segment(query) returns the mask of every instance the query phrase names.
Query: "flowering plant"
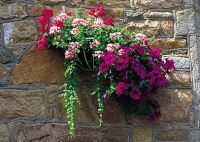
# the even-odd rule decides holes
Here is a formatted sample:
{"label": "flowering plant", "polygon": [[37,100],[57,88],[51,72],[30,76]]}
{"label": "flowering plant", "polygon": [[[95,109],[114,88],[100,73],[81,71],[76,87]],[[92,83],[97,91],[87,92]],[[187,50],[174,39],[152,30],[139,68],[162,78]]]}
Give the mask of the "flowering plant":
{"label": "flowering plant", "polygon": [[[113,98],[126,107],[132,112],[139,115],[146,115],[150,120],[154,120],[160,116],[159,104],[154,100],[154,96],[158,88],[168,86],[169,83],[165,76],[175,69],[174,62],[168,59],[163,59],[161,49],[157,48],[152,48],[146,35],[136,32],[130,32],[126,30],[129,25],[125,25],[122,29],[115,26],[115,21],[111,18],[105,16],[105,10],[101,5],[97,4],[95,8],[89,9],[89,18],[83,18],[82,12],[80,12],[78,18],[71,12],[62,13],[59,15],[52,18],[53,14],[51,10],[47,8],[43,10],[43,15],[36,20],[39,26],[39,33],[35,49],[40,50],[53,47],[62,49],[65,54],[65,80],[64,89],[62,95],[64,97],[65,105],[69,127],[69,133],[74,136],[74,125],[75,111],[79,103],[79,100],[75,90],[76,81],[75,77],[75,73],[79,60],[78,56],[83,51],[91,53],[91,55],[95,62],[95,70],[97,74],[97,82],[96,89],[93,94],[97,95],[98,106],[98,110],[100,118],[100,124],[102,123],[103,101],[109,98]],[[87,64],[91,64],[89,61]]]}

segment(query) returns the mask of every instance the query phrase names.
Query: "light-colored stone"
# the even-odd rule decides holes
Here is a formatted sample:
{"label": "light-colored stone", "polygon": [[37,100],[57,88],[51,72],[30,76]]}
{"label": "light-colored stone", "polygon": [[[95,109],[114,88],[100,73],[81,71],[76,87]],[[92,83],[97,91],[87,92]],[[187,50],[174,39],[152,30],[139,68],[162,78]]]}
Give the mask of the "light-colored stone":
{"label": "light-colored stone", "polygon": [[187,141],[188,139],[188,134],[187,130],[183,129],[175,129],[171,130],[164,130],[156,131],[156,132],[155,136],[156,140],[163,141]]}
{"label": "light-colored stone", "polygon": [[11,75],[12,84],[18,84],[37,83],[55,83],[59,84],[64,82],[64,56],[62,53],[62,51],[59,52],[59,51],[55,49],[50,49],[52,50],[45,50],[40,52],[35,50],[31,50],[27,52],[26,52],[21,61],[14,69]]}
{"label": "light-colored stone", "polygon": [[3,19],[9,18],[9,5],[5,3],[1,2],[0,3],[0,18],[5,18]]}
{"label": "light-colored stone", "polygon": [[194,11],[193,11],[189,9],[190,10],[177,11],[176,14],[176,28],[175,35],[178,36],[186,36],[189,32],[191,33],[195,32],[194,17]]}
{"label": "light-colored stone", "polygon": [[133,142],[153,142],[152,139],[153,133],[152,128],[148,127],[134,127],[133,130]]}
{"label": "light-colored stone", "polygon": [[161,23],[160,35],[163,36],[168,36],[173,37],[174,35],[174,22],[171,20],[162,20]]}
{"label": "light-colored stone", "polygon": [[151,10],[146,13],[144,13],[144,18],[173,18],[173,13],[169,12],[166,12],[152,11]]}
{"label": "light-colored stone", "polygon": [[172,86],[186,87],[190,86],[190,72],[184,71],[176,71],[172,73],[167,77],[171,80],[170,81]]}
{"label": "light-colored stone", "polygon": [[33,44],[36,40],[37,32],[35,22],[32,20],[26,20],[24,21],[7,23],[3,24],[4,30],[4,41],[6,45],[28,45]]}
{"label": "light-colored stone", "polygon": [[35,117],[44,115],[45,105],[45,97],[44,93],[46,93],[42,90],[20,90],[12,89],[14,90],[8,89],[1,89],[0,92],[0,119],[1,121],[5,121],[22,117]]}
{"label": "light-colored stone", "polygon": [[30,16],[38,16],[42,14],[42,10],[43,6],[41,3],[28,3],[27,6],[27,14]]}
{"label": "light-colored stone", "polygon": [[164,8],[174,8],[181,7],[182,5],[182,0],[166,0],[168,1],[164,0],[130,0],[132,1],[132,5],[133,4],[138,8],[145,9],[149,9],[156,8],[158,9],[161,8],[159,9]]}
{"label": "light-colored stone", "polygon": [[15,2],[17,3],[14,3],[10,5],[9,6],[10,17],[12,17],[23,18],[27,16],[25,9],[25,3]]}
{"label": "light-colored stone", "polygon": [[160,39],[156,39],[156,40],[152,42],[152,47],[160,48],[165,49],[170,49],[183,48],[187,48],[186,39],[182,39],[168,38],[162,38]]}
{"label": "light-colored stone", "polygon": [[25,8],[25,3],[19,2],[9,4],[1,2],[0,3],[0,18],[6,19],[11,18],[23,18],[27,16]]}
{"label": "light-colored stone", "polygon": [[134,27],[130,27],[130,30],[133,31],[138,29],[142,31],[144,33],[148,35],[159,35],[160,31],[160,23],[159,21],[151,20],[133,20],[132,22],[136,23],[135,24],[135,26]]}
{"label": "light-colored stone", "polygon": [[111,7],[124,7],[122,8],[126,7],[130,7],[130,1],[128,0],[86,0],[85,3],[86,5],[93,6],[98,3],[102,3],[104,5]]}
{"label": "light-colored stone", "polygon": [[3,124],[4,125],[0,125],[0,142],[9,142],[9,135],[10,131],[9,133],[9,127],[8,126]]}

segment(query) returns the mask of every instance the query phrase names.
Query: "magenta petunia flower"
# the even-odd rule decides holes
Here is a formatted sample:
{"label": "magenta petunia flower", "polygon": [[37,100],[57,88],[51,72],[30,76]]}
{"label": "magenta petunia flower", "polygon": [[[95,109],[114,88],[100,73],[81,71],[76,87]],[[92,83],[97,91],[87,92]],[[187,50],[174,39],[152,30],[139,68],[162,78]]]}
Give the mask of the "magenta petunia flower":
{"label": "magenta petunia flower", "polygon": [[125,93],[127,88],[127,85],[123,82],[118,82],[116,85],[116,94],[119,96]]}
{"label": "magenta petunia flower", "polygon": [[162,50],[158,48],[153,49],[149,50],[149,55],[150,57],[159,58],[161,54]]}
{"label": "magenta petunia flower", "polygon": [[103,73],[104,73],[108,70],[109,66],[104,63],[103,63],[99,65],[99,70]]}
{"label": "magenta petunia flower", "polygon": [[130,95],[131,99],[136,100],[140,100],[142,96],[142,92],[137,88],[134,88],[130,93]]}
{"label": "magenta petunia flower", "polygon": [[173,71],[175,68],[174,62],[172,60],[166,59],[165,58],[165,63],[163,64],[163,68],[168,71]]}
{"label": "magenta petunia flower", "polygon": [[133,47],[136,52],[140,55],[143,55],[144,53],[143,47],[138,44],[134,44],[134,47]]}
{"label": "magenta petunia flower", "polygon": [[115,60],[115,56],[114,53],[110,52],[106,52],[103,57],[102,57],[106,65],[112,65],[113,64]]}

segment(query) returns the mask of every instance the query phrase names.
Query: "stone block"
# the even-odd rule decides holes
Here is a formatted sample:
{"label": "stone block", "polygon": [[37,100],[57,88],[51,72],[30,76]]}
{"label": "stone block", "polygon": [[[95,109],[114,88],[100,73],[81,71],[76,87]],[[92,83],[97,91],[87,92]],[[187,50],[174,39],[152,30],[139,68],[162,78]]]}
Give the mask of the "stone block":
{"label": "stone block", "polygon": [[5,23],[3,24],[4,32],[4,41],[6,46],[13,45],[29,45],[33,44],[36,40],[37,36],[37,32],[35,22],[32,20],[26,20],[24,21],[15,22]]}
{"label": "stone block", "polygon": [[155,39],[152,43],[152,47],[160,48],[165,49],[170,49],[183,48],[187,48],[187,44],[186,39],[182,39],[170,38],[162,38],[160,39]]}
{"label": "stone block", "polygon": [[132,6],[132,7],[136,6],[135,7],[143,9],[151,9],[155,8],[159,9],[160,7],[160,9],[164,8],[168,8],[173,9],[178,8],[182,6],[182,0],[167,0],[169,1],[163,0],[131,0]]}
{"label": "stone block", "polygon": [[7,89],[1,89],[0,92],[0,120],[3,121],[7,121],[13,119],[27,117],[35,117],[42,116],[44,115],[45,105],[45,98],[44,91],[42,90],[25,90]]}
{"label": "stone block", "polygon": [[163,141],[187,141],[188,139],[188,133],[186,129],[174,129],[170,130],[162,130],[158,131],[158,130],[156,131],[155,136],[156,140]]}
{"label": "stone block", "polygon": [[187,34],[193,32],[191,33],[195,33],[195,27],[194,22],[195,24],[194,19],[195,21],[194,15],[194,11],[193,11],[189,9],[190,10],[185,9],[187,10],[177,11],[176,14],[176,26],[175,35],[178,36],[186,36]]}
{"label": "stone block", "polygon": [[6,125],[2,124],[1,126],[0,124],[0,142],[9,142],[9,134],[10,136],[9,127]]}
{"label": "stone block", "polygon": [[19,84],[38,83],[55,83],[60,84],[64,83],[64,55],[62,52],[55,49],[48,49],[50,50],[45,50],[40,52],[35,50],[30,50],[24,54],[20,63],[16,65],[16,66],[13,70],[12,74],[11,75],[11,80],[12,84]]}
{"label": "stone block", "polygon": [[134,31],[134,30],[138,30],[138,29],[145,34],[150,35],[148,36],[156,35],[156,36],[160,34],[160,21],[152,20],[135,20],[131,21],[136,24],[135,25],[134,27],[130,27],[129,30]]}
{"label": "stone block", "polygon": [[27,13],[28,15],[33,17],[38,16],[42,14],[42,10],[43,6],[41,3],[28,3],[27,6]]}
{"label": "stone block", "polygon": [[152,128],[148,127],[134,127],[133,130],[133,142],[154,142],[152,141],[153,133]]}
{"label": "stone block", "polygon": [[70,138],[67,131],[68,128],[67,125],[63,124],[17,124],[15,127],[15,132],[16,142],[27,141],[33,141],[52,142],[56,142],[60,141],[65,142],[101,142],[105,141],[116,142],[128,142],[130,138],[129,135],[129,130],[124,128],[102,128],[100,129],[96,127],[77,127],[76,132],[76,137],[74,138]]}

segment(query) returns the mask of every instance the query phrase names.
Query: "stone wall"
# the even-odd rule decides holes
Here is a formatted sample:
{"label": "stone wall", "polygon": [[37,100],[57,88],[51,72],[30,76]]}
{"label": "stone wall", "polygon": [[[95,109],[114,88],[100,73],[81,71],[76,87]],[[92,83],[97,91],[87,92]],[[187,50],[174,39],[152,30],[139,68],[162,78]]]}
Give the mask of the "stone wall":
{"label": "stone wall", "polygon": [[[16,0],[0,0],[0,104],[0,142],[84,142],[160,142],[164,141],[173,142],[200,142],[199,133],[200,107],[199,103],[200,95],[199,55],[200,39],[199,37],[200,33],[200,4],[198,0],[42,0],[38,1]],[[137,25],[130,30],[140,29],[146,34],[155,36],[155,40],[152,44],[156,47],[161,47],[166,52],[166,56],[174,60],[177,69],[174,74],[170,77],[172,83],[171,86],[158,92],[161,95],[156,98],[160,101],[162,117],[154,124],[150,124],[143,118],[132,115],[125,114],[116,102],[108,102],[109,105],[105,105],[104,120],[104,124],[102,128],[98,128],[97,107],[95,97],[90,95],[94,86],[95,79],[90,73],[86,72],[77,73],[78,84],[77,91],[80,97],[81,105],[77,113],[77,136],[74,140],[70,140],[68,136],[62,97],[58,96],[61,91],[61,87],[64,80],[63,73],[63,54],[56,50],[46,50],[42,52],[38,52],[33,49],[37,33],[35,18],[41,14],[41,8],[45,6],[51,6],[56,14],[68,10],[77,11],[77,8],[82,7],[86,10],[97,2],[101,2],[105,6],[109,16],[113,17],[117,20],[119,25],[123,22],[133,22]]]}

